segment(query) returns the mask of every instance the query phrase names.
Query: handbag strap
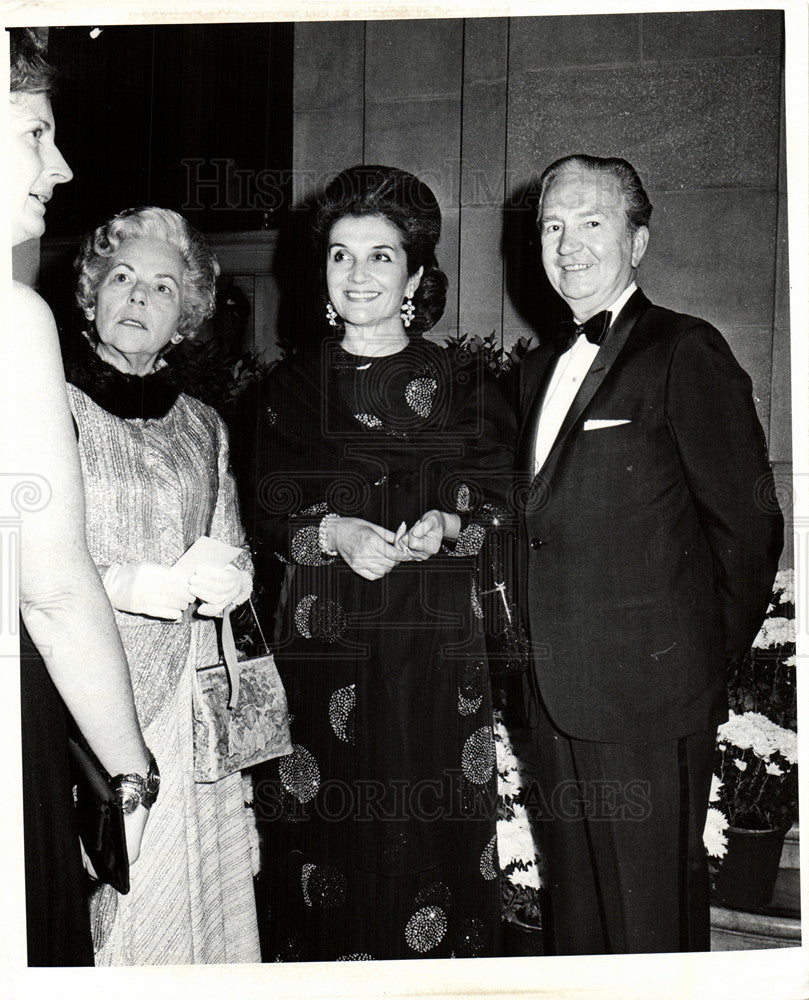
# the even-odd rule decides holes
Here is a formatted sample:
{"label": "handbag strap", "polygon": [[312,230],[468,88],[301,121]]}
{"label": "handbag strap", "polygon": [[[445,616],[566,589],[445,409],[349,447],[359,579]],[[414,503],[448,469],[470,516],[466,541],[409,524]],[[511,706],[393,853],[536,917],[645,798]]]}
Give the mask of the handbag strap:
{"label": "handbag strap", "polygon": [[[230,685],[230,695],[227,707],[232,710],[236,707],[239,698],[241,665],[237,655],[230,615],[234,605],[229,605],[224,609],[222,617],[221,636],[222,653],[225,667],[228,674]],[[249,600],[250,608],[264,648],[264,655],[270,655],[270,651],[251,598]]]}
{"label": "handbag strap", "polygon": [[223,610],[221,635],[223,659],[230,683],[230,695],[227,707],[233,711],[238,701],[240,686],[240,664],[237,656],[230,616],[232,606],[228,606]]}
{"label": "handbag strap", "polygon": [[263,631],[253,603],[252,598],[248,598],[248,602],[258,631],[264,648],[264,655],[269,655],[271,651],[266,639]]}

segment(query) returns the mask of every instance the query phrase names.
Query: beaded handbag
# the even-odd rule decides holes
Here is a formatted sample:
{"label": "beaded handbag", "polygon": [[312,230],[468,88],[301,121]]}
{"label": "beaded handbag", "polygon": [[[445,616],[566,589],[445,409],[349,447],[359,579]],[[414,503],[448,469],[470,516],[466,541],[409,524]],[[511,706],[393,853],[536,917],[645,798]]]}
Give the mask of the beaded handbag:
{"label": "beaded handbag", "polygon": [[267,644],[251,600],[250,607],[265,651],[263,655],[238,660],[228,607],[223,614],[221,628],[221,659],[219,663],[199,668],[195,672],[193,691],[193,725],[194,781],[211,782],[257,764],[292,752],[286,695],[272,654]]}

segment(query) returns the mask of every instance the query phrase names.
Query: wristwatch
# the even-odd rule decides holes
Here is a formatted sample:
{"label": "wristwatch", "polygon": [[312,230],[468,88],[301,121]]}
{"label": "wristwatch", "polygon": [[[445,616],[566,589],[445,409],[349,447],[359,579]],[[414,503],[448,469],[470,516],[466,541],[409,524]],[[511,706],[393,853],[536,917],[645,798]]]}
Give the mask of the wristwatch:
{"label": "wristwatch", "polygon": [[147,773],[145,777],[137,773],[120,774],[110,779],[110,786],[117,798],[125,815],[132,813],[139,805],[143,805],[146,809],[150,809],[157,797],[160,785],[160,773],[153,754],[147,748],[149,759]]}

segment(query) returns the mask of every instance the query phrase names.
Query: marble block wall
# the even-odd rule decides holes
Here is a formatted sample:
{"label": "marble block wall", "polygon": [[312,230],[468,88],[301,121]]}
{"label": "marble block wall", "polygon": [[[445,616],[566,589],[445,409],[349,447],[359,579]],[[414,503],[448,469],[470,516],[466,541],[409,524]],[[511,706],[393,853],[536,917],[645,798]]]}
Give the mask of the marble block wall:
{"label": "marble block wall", "polygon": [[308,23],[295,26],[294,163],[297,198],[312,194],[330,176],[349,164],[383,162],[415,171],[434,188],[446,220],[438,257],[450,278],[448,309],[434,335],[438,340],[455,331],[483,334],[494,331],[506,346],[536,330],[551,301],[538,264],[530,199],[531,187],[541,169],[558,156],[579,151],[627,157],[641,173],[654,205],[651,245],[639,276],[652,301],[707,318],[723,332],[753,381],[755,399],[779,477],[786,476],[791,455],[786,181],[784,165],[783,24],[781,11],[745,11]]}

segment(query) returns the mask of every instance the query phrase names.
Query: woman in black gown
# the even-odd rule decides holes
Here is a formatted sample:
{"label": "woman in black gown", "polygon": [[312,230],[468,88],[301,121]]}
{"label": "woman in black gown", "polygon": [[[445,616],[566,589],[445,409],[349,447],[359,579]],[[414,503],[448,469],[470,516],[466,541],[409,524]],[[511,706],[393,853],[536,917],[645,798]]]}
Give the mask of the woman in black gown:
{"label": "woman in black gown", "polygon": [[[9,332],[2,340],[2,398],[14,398],[23,416],[3,439],[3,468],[8,476],[23,472],[6,483],[20,524],[20,559],[22,766],[28,964],[39,966],[93,965],[86,892],[67,763],[67,706],[99,760],[111,775],[147,773],[149,758],[136,717],[128,670],[111,609],[85,543],[82,480],[54,320],[45,302],[28,286],[14,282],[10,299]],[[57,184],[69,181],[73,175],[55,144],[49,89],[53,76],[33,29],[11,29],[10,166],[7,207],[14,246],[43,235],[45,206]],[[148,811],[140,804],[124,818],[130,862],[136,861]]]}
{"label": "woman in black gown", "polygon": [[421,338],[443,312],[447,282],[434,257],[442,219],[433,193],[413,175],[393,168],[364,166],[346,170],[329,183],[316,219],[318,265],[325,270],[326,312],[334,334],[313,350],[281,362],[262,388],[256,419],[254,540],[288,565],[277,618],[275,652],[289,698],[294,750],[255,791],[267,847],[266,877],[270,880],[267,959],[284,961],[497,955],[500,918],[495,828],[496,774],[489,683],[474,576],[475,558],[488,528],[503,516],[515,433],[511,413],[480,368]]}

